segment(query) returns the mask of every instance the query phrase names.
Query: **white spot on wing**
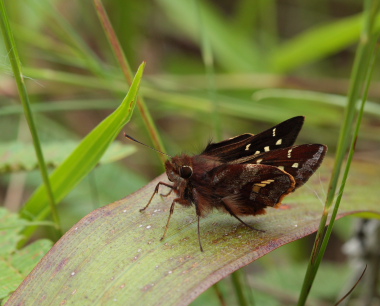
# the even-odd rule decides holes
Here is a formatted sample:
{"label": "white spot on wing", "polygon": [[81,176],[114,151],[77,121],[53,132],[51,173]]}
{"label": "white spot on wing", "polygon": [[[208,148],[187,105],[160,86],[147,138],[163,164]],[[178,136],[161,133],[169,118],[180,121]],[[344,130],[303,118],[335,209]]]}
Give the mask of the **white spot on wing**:
{"label": "white spot on wing", "polygon": [[290,167],[297,168],[298,168],[299,164],[297,163],[292,163],[294,164]]}
{"label": "white spot on wing", "polygon": [[260,151],[256,151],[255,154],[255,155],[260,153]]}
{"label": "white spot on wing", "polygon": [[281,145],[282,143],[282,139],[278,139],[280,140],[277,140],[276,145]]}
{"label": "white spot on wing", "polygon": [[288,152],[287,157],[290,158],[291,158],[291,155],[292,149],[289,149]]}
{"label": "white spot on wing", "polygon": [[283,170],[284,170],[284,166],[278,166],[278,169]]}
{"label": "white spot on wing", "polygon": [[270,147],[269,146],[265,146],[267,147],[264,147],[264,151],[266,152],[270,151]]}
{"label": "white spot on wing", "polygon": [[256,164],[260,164],[263,159],[258,159],[256,162]]}
{"label": "white spot on wing", "polygon": [[274,138],[276,135],[276,128],[275,128],[272,130],[273,134],[272,134]]}
{"label": "white spot on wing", "polygon": [[251,145],[252,144],[248,144],[247,146],[246,144],[245,150],[249,150],[249,148]]}

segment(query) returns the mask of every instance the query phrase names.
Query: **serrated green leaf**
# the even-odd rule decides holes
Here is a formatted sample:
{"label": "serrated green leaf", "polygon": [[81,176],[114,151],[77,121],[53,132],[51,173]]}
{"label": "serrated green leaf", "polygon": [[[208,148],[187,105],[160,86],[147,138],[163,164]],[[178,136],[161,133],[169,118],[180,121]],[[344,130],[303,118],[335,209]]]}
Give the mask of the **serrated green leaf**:
{"label": "serrated green leaf", "polygon": [[[266,215],[244,218],[245,221],[266,232],[264,233],[252,231],[227,214],[213,213],[201,220],[201,231],[203,246],[206,252],[200,252],[197,237],[197,220],[194,209],[186,209],[178,205],[174,211],[167,237],[164,241],[159,241],[165,226],[173,196],[161,199],[157,196],[145,213],[140,213],[139,209],[144,207],[159,181],[167,181],[166,175],[162,175],[142,189],[126,198],[96,210],[84,218],[62,237],[31,274],[10,298],[9,305],[25,304],[52,305],[65,303],[72,305],[177,305],[187,305],[202,292],[215,283],[229,274],[281,246],[317,231],[323,207],[319,199],[314,196],[314,192],[323,198],[323,190],[331,170],[331,160],[327,159],[317,174],[313,176],[307,185],[285,199],[280,209],[268,209]],[[365,211],[379,218],[380,210],[378,203],[377,187],[380,183],[379,165],[357,162],[353,168],[347,194],[338,217]]]}
{"label": "serrated green leaf", "polygon": [[15,250],[17,242],[18,242],[21,236],[18,234],[20,230],[26,226],[27,221],[19,218],[17,214],[12,214],[6,209],[0,207],[0,257],[4,256]]}
{"label": "serrated green leaf", "polygon": [[21,238],[20,231],[26,226],[27,222],[25,219],[21,219],[18,215],[10,212],[4,208],[0,208],[0,292],[0,300],[5,298],[16,289],[40,260],[50,249],[53,243],[48,240],[39,240],[20,250],[17,249],[17,244]]}

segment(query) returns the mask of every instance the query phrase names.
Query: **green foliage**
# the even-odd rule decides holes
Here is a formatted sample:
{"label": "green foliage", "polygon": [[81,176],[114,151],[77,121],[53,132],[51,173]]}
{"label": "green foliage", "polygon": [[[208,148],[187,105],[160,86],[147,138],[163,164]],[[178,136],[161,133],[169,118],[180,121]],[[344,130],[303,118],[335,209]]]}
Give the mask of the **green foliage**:
{"label": "green foliage", "polygon": [[[274,69],[280,72],[284,72],[292,70],[298,67],[325,57],[328,55],[333,54],[345,47],[356,42],[359,39],[362,28],[363,15],[356,16],[352,16],[324,25],[319,25],[309,30],[305,31],[300,35],[295,38],[288,41],[273,54],[273,65]],[[380,17],[377,24],[377,29],[380,29]]]}
{"label": "green foliage", "polygon": [[[10,143],[6,143],[0,144],[0,174],[5,173],[19,171],[31,171],[39,168],[35,155],[31,154],[33,147],[29,144],[17,142]],[[69,141],[63,142],[50,142],[46,145],[42,145],[45,156],[45,160],[48,167],[58,167],[73,150],[78,146],[79,142]],[[133,145],[126,145],[119,142],[113,142],[98,163],[103,164],[115,162],[132,154],[137,150]]]}
{"label": "green foliage", "polygon": [[14,291],[15,291],[20,284],[36,265],[45,254],[49,251],[53,244],[50,240],[44,239],[36,241],[22,249],[17,249],[17,245],[22,236],[20,234],[21,230],[29,224],[26,220],[21,218],[16,214],[10,212],[6,209],[0,207],[0,291],[0,301],[4,299]]}
{"label": "green foliage", "polygon": [[[105,119],[90,133],[84,138],[80,144],[74,151],[52,174],[50,178],[55,198],[57,201],[61,201],[98,163],[101,158],[110,144],[118,135],[123,127],[131,119],[136,102],[136,98],[145,65],[144,62],[139,69],[127,95],[120,106],[110,115]],[[21,211],[21,216],[27,219],[34,220],[43,220],[49,213],[47,193],[44,184],[35,191]],[[30,227],[23,233],[28,237],[34,232],[35,228]]]}
{"label": "green foliage", "polygon": [[[355,48],[360,38],[364,13],[361,2],[329,0],[291,3],[263,0],[255,1],[243,0],[226,2],[210,1],[145,0],[137,1],[103,1],[116,35],[133,71],[146,58],[148,71],[141,85],[140,96],[144,98],[169,154],[173,155],[183,151],[198,153],[210,139],[220,137],[213,119],[219,116],[221,132],[225,138],[248,132],[256,132],[296,115],[305,115],[307,120],[298,142],[328,144],[330,156],[334,153],[346,103]],[[23,207],[20,212],[27,220],[47,220],[50,211],[40,175],[37,171],[33,150],[24,143],[30,143],[30,131],[24,121],[24,109],[19,102],[14,83],[22,75],[11,71],[12,50],[18,48],[32,113],[47,165],[59,166],[50,176],[63,229],[68,229],[94,209],[128,195],[162,172],[159,160],[146,148],[139,148],[139,153],[130,158],[94,168],[108,152],[118,159],[125,154],[111,143],[133,113],[126,111],[127,121],[114,113],[109,118],[119,118],[108,126],[99,122],[118,107],[130,85],[124,79],[120,51],[114,61],[115,40],[108,42],[96,14],[95,1],[79,1],[68,4],[61,0],[15,0],[5,2],[15,39],[14,47],[7,50],[0,44],[3,56],[0,65],[2,72],[0,87],[2,95],[0,102],[0,147],[12,156],[1,155],[0,168],[23,170],[18,173],[2,173],[0,180],[1,190],[7,191],[3,204],[12,207]],[[89,246],[96,248],[101,239],[99,255],[78,245],[81,251],[90,253],[94,261],[84,263],[86,269],[91,266],[96,273],[107,257],[107,232],[111,238],[119,230],[120,236],[116,249],[110,250],[111,259],[104,265],[117,273],[144,263],[153,264],[152,253],[162,260],[173,250],[158,251],[167,243],[182,247],[181,251],[192,256],[193,271],[202,270],[196,242],[192,212],[176,209],[167,242],[158,242],[166,216],[163,212],[171,203],[163,202],[144,215],[137,212],[146,199],[142,198],[131,206],[131,215],[123,212],[115,217],[120,228],[111,228],[106,216],[101,216],[89,226],[100,225],[87,235],[94,238]],[[374,151],[379,142],[379,63],[373,63],[374,85],[371,89],[356,147],[362,159],[374,162],[379,159]],[[362,167],[365,181],[354,181],[344,199],[342,214],[360,210],[360,216],[373,217],[378,213],[376,188],[369,188],[378,178],[377,167],[355,161],[354,165]],[[317,172],[314,183],[302,188],[304,196],[298,200],[298,190],[290,202],[295,222],[308,221],[310,211],[313,215],[309,230],[314,229],[323,207],[313,196],[316,191],[323,202],[328,176]],[[234,248],[242,242],[227,231],[224,240],[212,225],[214,221],[234,230],[234,220],[225,221],[229,217],[217,214],[203,221],[208,255],[226,249],[214,248],[218,241]],[[293,285],[292,297],[297,296],[301,274],[294,258],[308,258],[308,248],[296,241],[283,256],[291,268],[283,274],[295,272],[289,280]],[[146,110],[141,107],[124,130],[135,138],[151,145],[147,136]],[[264,246],[276,246],[280,233],[289,227],[281,209],[263,217],[266,225],[276,232],[272,242],[263,238]],[[281,295],[269,299],[256,290],[254,294],[257,305],[281,305]],[[151,220],[156,232],[142,231],[150,237],[135,236],[140,224],[133,228],[134,222]],[[232,272],[229,255],[220,259],[218,279]],[[221,292],[232,304],[238,301],[232,285],[221,283]],[[22,244],[27,241],[40,223],[32,222],[22,233]],[[85,290],[89,280],[78,272],[76,277],[67,277]],[[260,241],[245,235],[244,241],[260,248]],[[262,279],[267,279],[265,263],[261,260],[256,262],[262,272]],[[68,240],[74,244],[75,234],[58,241],[57,248]],[[163,271],[153,269],[154,273],[145,275],[144,281],[148,281]],[[168,274],[161,285],[174,286]],[[108,210],[104,208],[87,216],[86,220]],[[374,16],[374,30],[379,30],[379,16]],[[44,226],[38,230],[43,237],[50,234]],[[312,295],[313,301],[334,296]],[[80,146],[74,141],[91,134]],[[143,287],[147,296],[158,289]],[[59,149],[59,157],[54,157],[49,148]],[[282,294],[286,286],[273,281]],[[368,65],[360,65],[364,77],[368,71]],[[326,162],[324,171],[331,172],[332,165]],[[250,236],[242,226],[235,230]],[[195,296],[205,288],[201,290],[185,292]],[[263,288],[254,280],[251,287]],[[153,250],[143,244],[152,241]],[[98,273],[94,278],[97,284],[101,283]],[[271,260],[273,254],[266,254],[265,260]],[[204,256],[205,265],[213,260]],[[216,281],[207,279],[207,287]],[[138,254],[152,250],[145,257]],[[146,190],[152,191],[155,186],[149,185]],[[247,274],[250,280],[258,274]],[[316,292],[323,286],[317,283]],[[18,227],[19,219],[12,219]],[[242,248],[243,253],[253,251]],[[141,248],[143,252],[131,253]],[[70,152],[75,152],[65,161]]]}

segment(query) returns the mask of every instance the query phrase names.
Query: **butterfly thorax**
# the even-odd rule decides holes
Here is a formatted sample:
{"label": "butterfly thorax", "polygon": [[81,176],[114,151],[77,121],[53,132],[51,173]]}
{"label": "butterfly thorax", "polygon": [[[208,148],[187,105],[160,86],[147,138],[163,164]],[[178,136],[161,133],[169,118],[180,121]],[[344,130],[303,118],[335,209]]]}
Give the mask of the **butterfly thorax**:
{"label": "butterfly thorax", "polygon": [[192,194],[192,189],[204,184],[208,184],[209,182],[208,172],[222,164],[216,157],[201,155],[191,156],[184,154],[176,156],[166,162],[166,171],[168,178],[173,184],[173,188],[179,197],[184,197],[190,202],[194,201]]}

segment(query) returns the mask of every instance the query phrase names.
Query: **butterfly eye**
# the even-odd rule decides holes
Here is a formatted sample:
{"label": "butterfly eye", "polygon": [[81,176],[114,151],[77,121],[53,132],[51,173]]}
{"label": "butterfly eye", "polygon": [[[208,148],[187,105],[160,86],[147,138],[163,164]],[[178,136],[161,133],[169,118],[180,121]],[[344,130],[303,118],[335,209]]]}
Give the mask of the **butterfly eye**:
{"label": "butterfly eye", "polygon": [[180,171],[180,176],[185,179],[187,179],[191,177],[193,173],[193,171],[191,167],[187,166],[181,166]]}

